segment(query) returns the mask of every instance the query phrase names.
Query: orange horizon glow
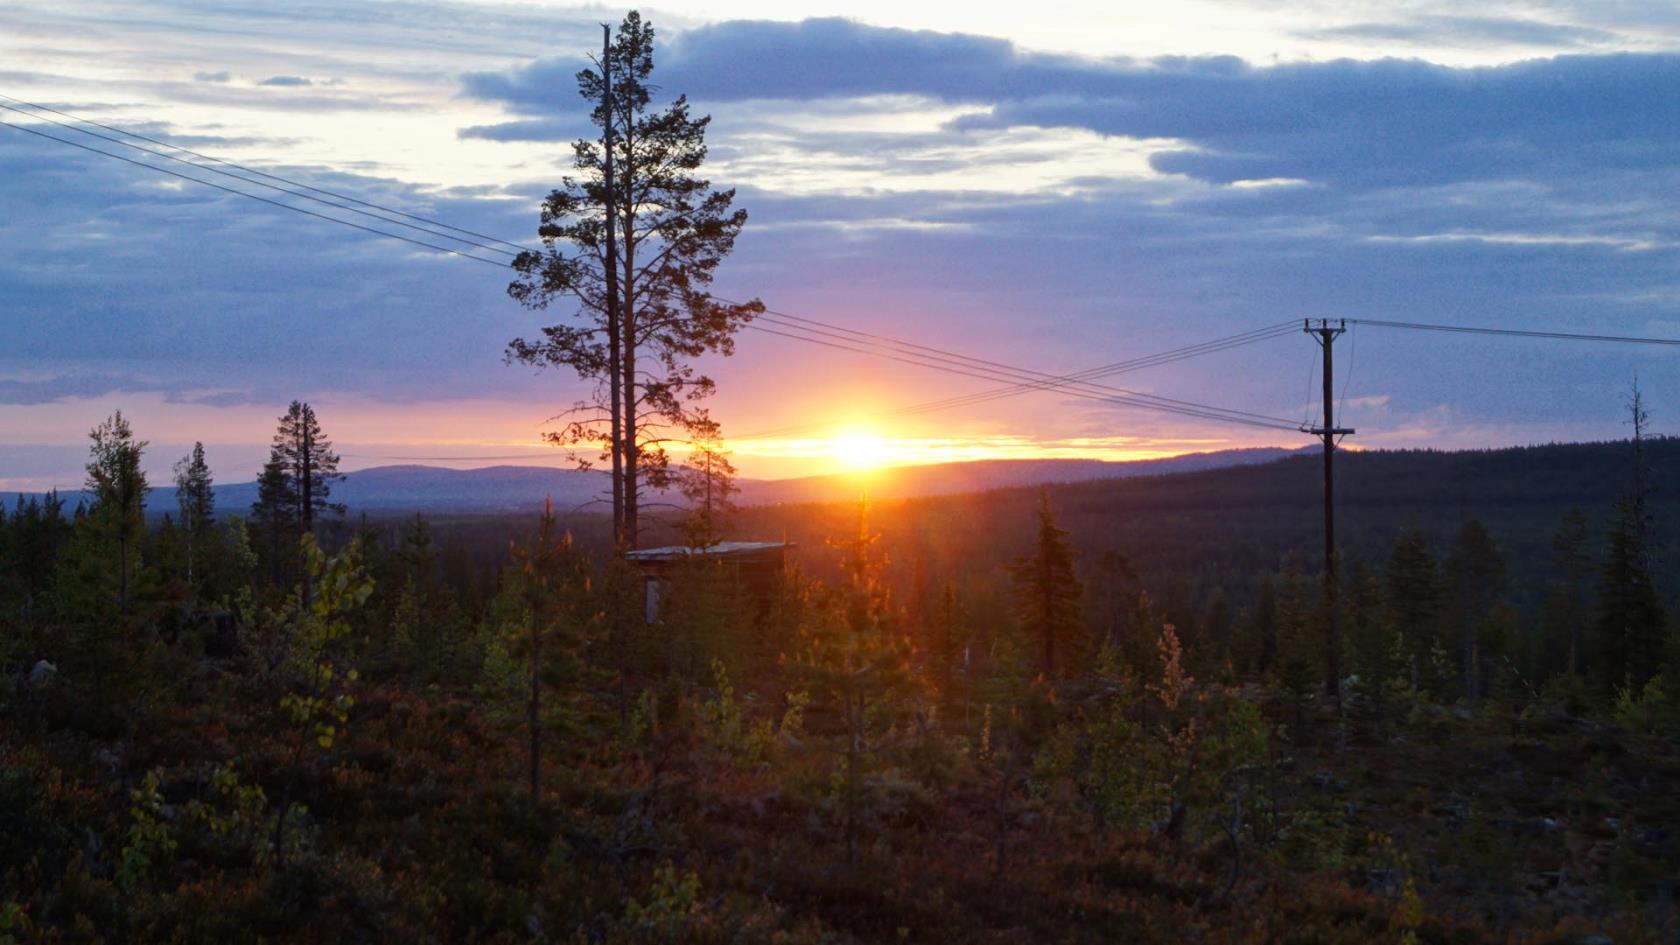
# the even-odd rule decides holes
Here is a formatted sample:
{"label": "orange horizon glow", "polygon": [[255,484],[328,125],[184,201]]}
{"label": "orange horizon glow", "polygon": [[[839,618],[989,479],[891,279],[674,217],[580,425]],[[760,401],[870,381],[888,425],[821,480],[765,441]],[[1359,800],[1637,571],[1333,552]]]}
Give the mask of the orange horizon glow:
{"label": "orange horizon glow", "polygon": [[993,434],[926,436],[884,434],[865,427],[844,427],[829,437],[795,437],[725,442],[745,476],[755,467],[775,467],[787,477],[833,474],[880,475],[896,468],[994,460],[1085,459],[1116,462],[1165,458],[1184,454],[1267,444],[1208,438],[1151,439],[1138,437],[1037,438],[1019,435]]}
{"label": "orange horizon glow", "polygon": [[[1143,460],[1242,447],[1307,445],[1308,440],[1202,428],[1107,436],[1076,436],[999,432],[927,421],[898,427],[871,413],[872,404],[853,404],[828,426],[810,434],[724,439],[723,446],[744,478],[767,480],[832,475],[881,477],[895,468],[993,460],[1088,459],[1114,462]],[[160,394],[115,394],[39,405],[0,405],[0,427],[6,427],[19,443],[59,450],[64,458],[50,468],[0,471],[0,491],[77,487],[84,477],[81,465],[87,430],[118,408],[133,422],[137,435],[153,444],[145,460],[157,483],[167,483],[169,466],[195,439],[205,442],[217,480],[236,483],[256,478],[281,405],[248,404],[231,407],[169,402]],[[408,403],[371,402],[363,398],[323,396],[316,400],[346,471],[411,463],[464,469],[503,465],[570,467],[566,451],[546,445],[539,436],[552,425],[547,414],[527,403],[494,399]],[[684,450],[673,444],[673,461],[680,461]],[[410,434],[399,441],[391,436],[398,430]]]}

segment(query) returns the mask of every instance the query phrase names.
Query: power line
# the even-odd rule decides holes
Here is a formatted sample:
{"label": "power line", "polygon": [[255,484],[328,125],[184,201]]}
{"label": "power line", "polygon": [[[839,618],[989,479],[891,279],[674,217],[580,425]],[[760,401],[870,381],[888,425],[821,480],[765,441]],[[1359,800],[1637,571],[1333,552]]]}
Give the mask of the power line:
{"label": "power line", "polygon": [[[1060,383],[1078,381],[1093,377],[1103,377],[1214,353],[1294,333],[1293,322],[1287,322],[1281,327],[1269,327],[1143,357],[1060,376],[1050,380],[1039,380],[1010,384],[1004,387],[900,407],[881,413],[881,417],[908,416],[967,406],[1041,390],[1053,390]],[[823,428],[827,424],[801,424],[730,437],[735,442],[784,436]]]}
{"label": "power line", "polygon": [[[1267,428],[1298,432],[1299,428],[1294,421],[1257,415],[1232,415],[1217,407],[1180,401],[1157,402],[1142,400],[1134,395],[1087,391],[1075,385],[1047,384],[1048,388],[1064,391],[1086,399],[1156,410],[1165,412]],[[996,380],[998,375],[933,361],[926,361],[813,337],[797,335],[749,323],[746,327],[762,332],[842,350],[871,355],[912,365],[985,380]]]}
{"label": "power line", "polygon": [[1476,326],[1460,326],[1368,319],[1346,319],[1347,323],[1380,327],[1414,330],[1575,341],[1673,346],[1680,346],[1680,339],[1576,333],[1520,329],[1506,329]]}
{"label": "power line", "polygon": [[416,224],[394,219],[333,200],[248,177],[217,167],[202,164],[164,152],[151,149],[37,114],[0,102],[0,108],[9,111],[47,122],[74,132],[207,172],[356,214],[390,225],[402,227],[439,238],[459,242],[468,246],[513,257],[513,252]]}
{"label": "power line", "polygon": [[[124,136],[140,140],[211,162],[353,204],[398,216],[444,230],[456,232],[495,244],[499,244],[521,251],[532,251],[530,247],[360,199],[346,194],[322,188],[177,145],[130,130],[106,124],[54,108],[0,93],[0,98]],[[92,132],[30,112],[0,104],[0,108],[4,108],[134,149],[240,179],[246,179],[219,170]],[[487,249],[496,249],[491,246],[466,240],[459,241]],[[317,199],[292,191],[284,191],[310,199]],[[439,236],[455,239],[446,233],[433,233]],[[248,181],[263,186],[273,187],[258,181]],[[352,207],[339,208],[361,213]],[[385,220],[402,226],[401,221]],[[378,219],[385,219],[368,213]]]}
{"label": "power line", "polygon": [[[903,361],[889,352],[897,352],[919,360],[927,366],[948,365],[987,372],[995,379],[1000,378],[1031,383],[1043,382],[1046,389],[1070,390],[1074,386],[1098,389],[1108,393],[1155,403],[1199,409],[1275,423],[1290,423],[1284,419],[1247,411],[1218,407],[1089,382],[1078,382],[1071,387],[1054,374],[1005,365],[992,361],[944,352],[926,355],[889,347],[882,350],[881,356]],[[783,328],[791,327],[819,336],[838,339],[845,343],[851,340],[836,333],[793,325],[760,315],[760,318]],[[911,348],[939,351],[919,345],[910,345]],[[870,349],[851,348],[866,353],[871,353]]]}
{"label": "power line", "polygon": [[[782,331],[749,324],[745,327],[774,335],[894,360],[913,365],[989,380],[1011,380],[1019,390],[1057,389],[1092,399],[1191,416],[1280,429],[1295,429],[1289,421],[1254,413],[1150,395],[1104,385],[1085,384],[1087,390],[1069,386],[1065,377],[1008,365],[794,315],[766,310],[770,323],[788,330]],[[441,252],[505,268],[506,264],[500,261],[386,231],[230,187],[14,123],[0,120],[0,124],[26,133],[140,167],[334,223]],[[51,123],[125,147],[244,181],[354,212],[361,211],[187,161],[126,142],[46,119]],[[507,250],[425,229],[420,230],[433,236],[457,241],[476,248],[510,255]],[[16,108],[0,104],[0,108],[40,118]],[[365,206],[388,210],[380,205],[357,201]],[[88,122],[124,134],[130,133],[104,125]],[[1102,394],[1092,394],[1088,388],[1098,388]],[[384,220],[397,225],[409,226],[398,221]],[[211,158],[229,166],[244,167]],[[918,405],[917,409],[932,409],[927,405]],[[68,113],[48,109],[71,118]],[[497,240],[511,246],[519,245]]]}
{"label": "power line", "polygon": [[[1110,386],[1080,382],[1071,384],[1062,382],[1056,376],[1016,368],[1005,372],[973,368],[953,359],[856,347],[843,342],[837,345],[829,341],[829,346],[964,375],[989,379],[1017,379],[1024,376],[1033,378],[1023,383],[1027,385],[1041,384],[1042,389],[1057,390],[1088,396],[1091,389],[1101,390],[1104,397],[1129,398],[1132,403],[1158,406],[1164,409],[1184,408],[1225,415],[1232,419],[1243,417],[1268,423],[1292,424],[1282,418],[1162,397]],[[817,335],[834,336],[824,332],[813,332]]]}
{"label": "power line", "polygon": [[[320,188],[176,145],[136,132],[96,121],[65,111],[0,93],[0,98],[81,123],[154,144],[225,166],[386,213],[397,215],[435,227],[464,234],[522,251],[537,252],[533,247],[501,239],[336,192]],[[509,250],[384,218],[361,210],[269,184],[136,145],[131,142],[92,132],[46,117],[47,122],[121,146],[249,183],[370,217],[492,252],[513,256]],[[976,364],[1019,371],[1011,366],[958,354],[949,351],[868,332],[772,309],[765,309],[766,314],[888,345],[956,358]],[[0,108],[39,119],[44,116],[0,103]],[[729,304],[742,304],[720,296],[712,297]],[[153,169],[164,170],[147,164],[140,164]],[[108,152],[94,151],[112,157]],[[578,260],[590,264],[591,260]]]}
{"label": "power line", "polygon": [[[429,225],[489,240],[524,251],[534,251],[531,247],[466,230],[438,221],[416,216],[399,210],[319,188],[175,145],[141,134],[99,122],[61,110],[0,93],[1,98],[121,135],[131,137],[230,167],[316,192],[325,194],[366,207],[420,221]],[[141,147],[130,142],[94,132],[46,117],[47,121],[81,134],[85,134],[120,146],[134,149],[148,155],[182,163],[241,181],[317,202],[339,209],[361,214],[383,222],[404,226],[434,236],[464,243],[479,249],[512,256],[508,250],[393,220],[350,207],[248,178],[213,167],[209,167],[168,154]],[[809,331],[811,326],[880,344],[925,353],[940,359],[954,359],[991,368],[1037,374],[1043,377],[1050,377],[1040,372],[1029,372],[993,361],[963,355],[929,346],[862,331],[794,314],[767,309],[765,314],[790,320],[801,324],[784,326],[794,330]],[[40,115],[0,103],[1,108],[39,119]],[[137,165],[169,173],[166,169],[141,163]],[[88,149],[107,156],[120,157],[97,149]],[[307,212],[289,205],[275,203],[274,205]],[[741,303],[715,296],[720,301],[732,304]],[[381,235],[396,236],[383,231],[367,230]],[[66,143],[76,143],[50,136],[44,136]],[[185,179],[210,184],[197,178],[185,177]],[[260,199],[253,195],[238,190],[238,193]],[[430,243],[420,243],[430,248]]]}
{"label": "power line", "polygon": [[373,234],[409,243],[451,255],[487,263],[506,269],[505,263],[472,254],[458,249],[442,246],[378,229],[292,205],[154,165],[0,119],[0,124],[33,135],[198,184],[327,221],[347,226]]}
{"label": "power line", "polygon": [[[1104,377],[1174,362],[1293,334],[1293,327],[1287,327],[1281,330],[1274,330],[1261,334],[1254,332],[1252,337],[1232,336],[1233,340],[1222,339],[1127,362],[1120,362],[1056,378],[1065,381]],[[970,395],[959,399],[966,405],[1035,390],[1046,389],[1046,382],[1030,382]]]}

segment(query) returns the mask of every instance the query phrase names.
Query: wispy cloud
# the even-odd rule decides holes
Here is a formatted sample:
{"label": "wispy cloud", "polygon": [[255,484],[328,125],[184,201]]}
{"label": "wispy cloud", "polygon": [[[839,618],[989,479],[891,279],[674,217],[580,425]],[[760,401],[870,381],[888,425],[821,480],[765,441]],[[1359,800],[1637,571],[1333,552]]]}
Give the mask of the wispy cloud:
{"label": "wispy cloud", "polygon": [[1560,22],[1511,17],[1487,17],[1434,14],[1424,14],[1404,19],[1365,22],[1301,31],[1302,36],[1317,39],[1355,40],[1386,45],[1400,44],[1417,47],[1470,46],[1521,47],[1544,49],[1575,48],[1608,45],[1623,37],[1611,30]]}

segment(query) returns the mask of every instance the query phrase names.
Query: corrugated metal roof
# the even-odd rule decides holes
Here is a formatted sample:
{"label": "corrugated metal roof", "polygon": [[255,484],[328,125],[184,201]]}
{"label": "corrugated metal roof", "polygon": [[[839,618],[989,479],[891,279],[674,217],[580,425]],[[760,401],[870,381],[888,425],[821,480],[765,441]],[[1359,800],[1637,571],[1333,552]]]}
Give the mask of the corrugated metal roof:
{"label": "corrugated metal roof", "polygon": [[626,558],[635,561],[673,560],[686,557],[701,556],[728,557],[778,549],[788,549],[795,546],[789,542],[758,542],[728,541],[705,547],[669,546],[631,551],[625,554]]}

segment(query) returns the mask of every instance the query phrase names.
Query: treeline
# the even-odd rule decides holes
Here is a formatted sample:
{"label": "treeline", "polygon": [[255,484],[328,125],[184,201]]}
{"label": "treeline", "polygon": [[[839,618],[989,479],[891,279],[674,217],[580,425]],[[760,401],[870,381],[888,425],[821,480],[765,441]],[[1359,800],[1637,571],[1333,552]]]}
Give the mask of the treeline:
{"label": "treeline", "polygon": [[[1338,533],[1344,563],[1358,558],[1380,567],[1400,531],[1415,527],[1443,554],[1467,520],[1479,519],[1494,533],[1505,552],[1514,604],[1523,612],[1541,606],[1551,567],[1551,540],[1565,511],[1578,508],[1588,519],[1594,546],[1601,542],[1629,476],[1630,443],[1626,441],[1456,452],[1410,450],[1342,451],[1337,462]],[[1219,587],[1235,599],[1252,600],[1260,574],[1277,569],[1288,551],[1322,546],[1320,460],[1303,455],[1255,466],[1050,486],[1051,493],[1076,546],[1088,562],[1111,550],[1127,555],[1160,596],[1174,583],[1185,583],[1200,597]],[[956,566],[992,568],[1007,562],[1028,535],[1036,490],[1010,489],[972,495],[929,497],[878,502],[887,539],[901,557],[926,557],[934,570]],[[1656,560],[1672,560],[1680,551],[1680,491],[1669,485],[1680,462],[1680,438],[1652,437],[1645,440],[1646,460],[1658,488],[1647,499],[1653,522],[1650,551]],[[746,509],[739,525],[749,535],[788,536],[810,551],[845,513],[831,507],[808,505]],[[1680,593],[1672,569],[1656,574],[1663,595]]]}
{"label": "treeline", "polygon": [[[1066,492],[1040,492],[989,568],[908,540],[907,505],[826,508],[814,522],[827,531],[768,592],[756,592],[720,560],[700,553],[668,577],[656,622],[646,620],[643,576],[616,553],[575,542],[548,511],[488,569],[426,522],[348,522],[330,500],[338,460],[314,410],[298,402],[281,419],[255,508],[218,510],[201,446],[176,465],[173,511],[148,529],[142,442],[119,413],[92,431],[86,507],[24,501],[0,525],[4,677],[0,777],[0,934],[31,940],[865,941],[986,939],[1002,927],[1034,939],[1079,937],[1471,941],[1606,929],[1637,936],[1672,926],[1674,791],[1676,641],[1652,578],[1649,455],[1641,435],[1628,446],[1627,484],[1605,531],[1576,511],[1558,527],[1540,620],[1520,616],[1499,537],[1472,518],[1444,548],[1408,529],[1380,559],[1347,561],[1333,624],[1321,576],[1298,559],[1255,574],[1247,598],[1156,588],[1143,555],[1078,552]],[[688,531],[700,549],[742,527],[720,465],[694,487]],[[1610,780],[1546,781],[1543,773],[1586,764]],[[1405,780],[1406,768],[1429,765],[1438,781]],[[1481,767],[1516,751],[1517,773]]]}

